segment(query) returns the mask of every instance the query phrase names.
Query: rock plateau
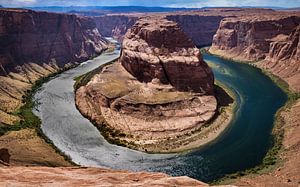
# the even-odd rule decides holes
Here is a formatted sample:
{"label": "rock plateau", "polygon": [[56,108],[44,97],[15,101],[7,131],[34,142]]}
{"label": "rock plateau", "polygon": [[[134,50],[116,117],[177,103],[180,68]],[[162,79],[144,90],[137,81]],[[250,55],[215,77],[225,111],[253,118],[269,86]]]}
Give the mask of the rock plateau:
{"label": "rock plateau", "polygon": [[109,129],[114,129],[114,134],[108,137],[115,139],[118,138],[118,143],[124,144],[133,148],[145,151],[159,151],[166,152],[169,150],[176,149],[179,145],[175,142],[180,140],[180,137],[199,129],[212,120],[216,112],[217,106],[217,102],[214,93],[214,78],[211,70],[202,59],[200,51],[195,46],[191,40],[181,30],[176,23],[160,17],[148,17],[138,20],[136,23],[127,33],[123,41],[122,52],[119,61],[111,65],[104,67],[102,71],[94,76],[88,84],[78,89],[76,93],[76,103],[82,114],[94,121],[101,127],[104,123]]}

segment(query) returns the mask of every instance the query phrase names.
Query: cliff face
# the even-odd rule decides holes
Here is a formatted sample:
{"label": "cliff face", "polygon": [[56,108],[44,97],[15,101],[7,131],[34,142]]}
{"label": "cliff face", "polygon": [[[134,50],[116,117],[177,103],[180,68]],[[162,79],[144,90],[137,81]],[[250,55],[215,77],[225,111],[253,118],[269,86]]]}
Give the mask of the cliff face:
{"label": "cliff face", "polygon": [[[139,20],[127,33],[123,41],[122,52],[119,62],[107,66],[99,73],[95,75],[87,85],[83,86],[76,91],[76,104],[82,114],[98,124],[99,129],[107,129],[103,132],[107,139],[129,147],[135,149],[148,152],[168,152],[172,150],[190,149],[191,137],[197,139],[197,135],[189,136],[195,131],[212,119],[216,112],[217,102],[214,96],[214,79],[212,71],[202,59],[200,52],[193,43],[179,28],[175,22],[169,21],[162,17],[147,17]],[[194,145],[204,144],[207,139],[202,142]],[[208,136],[202,134],[201,137]]]}
{"label": "cliff face", "polygon": [[270,44],[270,48],[269,53],[266,59],[261,64],[262,67],[269,70],[274,74],[279,76],[285,80],[290,84],[291,88],[296,91],[300,92],[300,25],[295,28],[289,36],[282,36],[281,40],[275,41]]}
{"label": "cliff face", "polygon": [[170,84],[180,91],[188,91],[201,92],[205,94],[209,94],[213,93],[213,86],[214,78],[211,70],[202,59],[200,51],[196,48],[191,39],[188,38],[187,35],[182,32],[175,22],[169,21],[165,19],[155,19],[145,18],[138,21],[125,36],[122,48],[122,54],[120,60],[125,69],[140,81],[143,82],[149,82],[155,78],[159,79],[161,83]]}
{"label": "cliff face", "polygon": [[209,51],[212,53],[236,60],[245,61],[260,61],[257,65],[263,68],[268,69],[274,74],[279,76],[288,82],[292,89],[299,91],[300,87],[299,83],[300,77],[299,64],[299,33],[300,15],[296,13],[288,13],[276,12],[269,15],[264,15],[260,14],[255,16],[240,17],[232,18],[226,18],[221,22],[218,30],[214,37],[212,46]]}
{"label": "cliff face", "polygon": [[221,22],[218,30],[214,37],[212,46],[210,51],[222,51],[233,58],[242,60],[247,61],[255,61],[265,59],[268,54],[270,47],[271,42],[276,40],[281,35],[286,35],[290,34],[293,29],[300,23],[300,17],[294,16],[281,16],[278,12],[277,14],[265,16],[263,15],[235,18],[226,18]]}
{"label": "cliff face", "polygon": [[225,17],[218,15],[213,16],[213,15],[209,16],[203,15],[191,15],[185,14],[187,15],[169,15],[165,17],[169,20],[171,20],[177,22],[180,27],[193,41],[197,46],[202,46],[211,45],[212,41],[214,35],[218,29],[220,21]]}
{"label": "cliff face", "polygon": [[132,27],[136,21],[140,16],[138,15],[105,15],[107,16],[103,16],[95,17],[93,18],[101,34],[102,35],[108,37],[112,37],[118,40],[118,41],[122,41],[124,36],[128,29]]}
{"label": "cliff face", "polygon": [[80,62],[88,59],[91,57],[101,53],[106,47],[106,42],[99,33],[93,20],[89,18],[79,17],[72,15],[66,15],[18,9],[1,9],[0,14],[0,103],[1,101],[0,110],[1,115],[0,122],[10,124],[17,120],[17,117],[7,114],[15,110],[22,105],[21,101],[24,94],[36,80],[40,78],[56,72],[60,69]]}

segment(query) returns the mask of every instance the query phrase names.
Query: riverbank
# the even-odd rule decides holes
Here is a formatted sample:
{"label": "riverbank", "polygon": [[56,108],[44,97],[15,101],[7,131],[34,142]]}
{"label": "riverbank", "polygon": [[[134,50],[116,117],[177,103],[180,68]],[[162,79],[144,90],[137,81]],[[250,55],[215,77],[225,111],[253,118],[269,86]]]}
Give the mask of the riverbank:
{"label": "riverbank", "polygon": [[[83,103],[87,100],[80,97],[82,90],[78,91],[80,94],[76,93],[76,105],[80,112],[96,126],[108,142],[133,149],[149,153],[172,153],[181,152],[193,149],[198,148],[212,142],[214,140],[227,128],[233,116],[233,112],[235,105],[233,98],[235,97],[234,93],[224,85],[219,82],[215,89],[218,102],[218,104],[215,115],[203,125],[201,125],[186,132],[175,138],[165,138],[160,140],[158,145],[154,140],[149,141],[141,140],[133,136],[128,135],[124,132],[117,130],[108,123],[103,115],[99,113],[99,106],[94,109],[90,109],[87,111],[83,111]],[[101,72],[104,67],[112,64],[110,63],[103,65],[92,71],[75,79],[76,81],[74,85],[75,91],[81,86],[83,86],[90,81],[92,77]],[[94,112],[92,111],[89,110],[97,110],[97,114],[90,115]],[[116,78],[112,80],[116,83]],[[164,133],[169,133],[166,129]]]}
{"label": "riverbank", "polygon": [[[234,58],[212,53],[206,49],[202,49],[203,52],[228,60],[234,61],[238,63],[246,63],[259,69],[266,75],[279,87],[286,93],[288,99],[284,106],[277,111],[275,117],[274,126],[272,132],[272,145],[260,165],[250,169],[232,174],[213,182],[215,184],[234,184],[243,186],[246,185],[254,186],[267,185],[275,186],[282,185],[296,185],[300,182],[299,178],[300,170],[294,168],[299,168],[300,164],[299,159],[297,161],[294,151],[288,151],[285,141],[289,142],[289,139],[295,139],[296,134],[294,137],[290,137],[291,133],[287,133],[287,127],[294,126],[294,129],[289,129],[289,131],[294,131],[299,128],[298,118],[300,111],[296,112],[292,109],[300,103],[299,96],[300,96],[299,92],[290,90],[288,83],[264,69],[261,68],[255,64],[256,62],[243,61],[240,59],[237,60]],[[289,164],[288,169],[285,169],[285,173],[277,174],[284,168],[287,163]],[[293,176],[289,175],[290,171],[294,171]],[[293,145],[298,147],[298,142]],[[294,163],[290,164],[291,159]],[[292,118],[295,121],[291,121]],[[287,177],[281,177],[285,175]],[[293,178],[293,181],[290,179]]]}
{"label": "riverbank", "polygon": [[54,166],[71,166],[77,165],[72,162],[70,158],[58,149],[49,138],[45,135],[41,129],[41,121],[33,112],[34,107],[38,104],[32,100],[34,94],[41,88],[43,84],[49,81],[56,76],[61,73],[69,69],[73,68],[78,65],[74,65],[61,69],[54,73],[48,75],[48,76],[38,79],[31,87],[31,89],[27,90],[26,94],[22,96],[22,103],[24,103],[14,114],[18,116],[21,120],[12,125],[0,125],[0,147],[7,148],[11,156],[11,165],[29,165]]}

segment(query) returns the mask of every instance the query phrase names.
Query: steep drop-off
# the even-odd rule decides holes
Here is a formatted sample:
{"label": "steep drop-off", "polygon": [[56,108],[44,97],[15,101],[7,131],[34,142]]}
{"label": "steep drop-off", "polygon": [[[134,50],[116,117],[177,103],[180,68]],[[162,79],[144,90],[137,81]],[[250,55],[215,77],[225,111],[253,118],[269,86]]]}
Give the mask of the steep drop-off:
{"label": "steep drop-off", "polygon": [[279,76],[289,83],[292,89],[299,91],[300,88],[299,83],[300,70],[299,69],[299,35],[300,15],[299,13],[294,13],[274,12],[273,14],[265,15],[260,14],[255,16],[248,16],[232,18],[226,18],[221,22],[218,30],[214,37],[212,47],[209,49],[211,53],[236,60],[243,61],[260,61],[257,65],[262,68],[269,69],[271,73]]}
{"label": "steep drop-off", "polygon": [[38,12],[20,9],[1,9],[0,12],[0,102],[1,123],[10,124],[18,120],[18,117],[8,114],[14,111],[22,105],[22,97],[26,91],[30,89],[33,83],[40,78],[56,72],[62,69],[86,60],[102,52],[106,47],[107,43],[100,35],[93,20],[89,18],[82,17],[78,17],[74,15],[67,15],[43,12]]}
{"label": "steep drop-off", "polygon": [[186,34],[182,32],[175,22],[169,21],[162,17],[147,17],[139,20],[127,33],[123,41],[121,57],[119,61],[106,67],[99,73],[94,76],[88,84],[78,89],[76,93],[76,103],[82,114],[96,123],[106,137],[126,146],[143,151],[163,152],[174,151],[190,143],[186,138],[192,138],[191,134],[212,120],[217,110],[217,103],[214,93],[214,78],[211,70],[203,60],[200,52]]}
{"label": "steep drop-off", "polygon": [[124,15],[109,15],[93,17],[93,19],[94,19],[98,29],[101,34],[102,35],[106,37],[112,37],[118,40],[118,41],[122,41],[124,36],[128,29],[132,27],[137,20],[141,15],[137,14],[132,14],[134,15],[128,14]]}

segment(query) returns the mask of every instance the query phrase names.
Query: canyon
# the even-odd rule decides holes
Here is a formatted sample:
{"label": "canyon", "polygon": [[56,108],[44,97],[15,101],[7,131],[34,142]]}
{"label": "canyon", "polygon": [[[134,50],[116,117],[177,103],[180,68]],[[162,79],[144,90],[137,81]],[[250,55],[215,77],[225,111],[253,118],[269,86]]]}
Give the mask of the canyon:
{"label": "canyon", "polygon": [[[112,14],[90,18],[72,15],[49,13],[18,9],[0,9],[0,103],[0,118],[1,126],[11,125],[23,119],[14,112],[23,105],[22,98],[30,89],[36,80],[76,65],[103,52],[108,46],[107,41],[102,36],[113,37],[123,42],[124,49],[120,61],[103,69],[104,76],[119,80],[111,83],[111,88],[122,88],[121,92],[115,93],[108,89],[106,93],[100,88],[99,79],[103,80],[103,75],[96,75],[86,87],[78,90],[76,97],[86,97],[81,101],[76,99],[77,105],[86,109],[83,115],[92,119],[98,123],[104,123],[103,117],[99,117],[102,110],[99,106],[106,107],[106,121],[113,112],[115,119],[122,117],[119,124],[122,130],[127,127],[122,122],[124,116],[135,111],[137,115],[155,115],[156,120],[162,120],[161,114],[166,117],[166,113],[152,113],[148,106],[154,102],[159,108],[163,104],[151,99],[137,107],[131,98],[138,99],[135,95],[129,95],[129,92],[143,93],[148,99],[149,93],[153,95],[171,92],[176,105],[183,107],[194,105],[198,108],[206,103],[213,103],[206,107],[207,111],[189,111],[191,116],[195,118],[197,113],[203,113],[204,121],[209,121],[216,111],[216,101],[212,87],[213,78],[204,66],[200,72],[204,69],[209,85],[202,84],[201,89],[197,88],[191,79],[185,81],[170,65],[164,70],[145,63],[138,67],[132,62],[149,60],[148,51],[156,53],[157,49],[155,41],[148,46],[150,38],[158,36],[150,30],[144,32],[125,35],[128,29],[132,28],[139,32],[140,28],[133,27],[137,20],[149,16],[157,16],[164,20],[163,23],[176,22],[192,41],[185,39],[181,48],[194,45],[191,50],[175,51],[176,58],[172,59],[165,53],[172,51],[173,45],[166,45],[163,49],[159,49],[158,53],[163,56],[163,60],[173,63],[186,54],[194,56],[190,61],[192,65],[195,57],[201,61],[201,56],[194,46],[204,46],[212,44],[209,52],[223,57],[239,61],[256,62],[252,64],[285,80],[293,92],[300,92],[300,75],[299,30],[300,16],[299,12],[288,11],[282,12],[269,9],[248,9],[230,8],[220,9],[216,8],[203,11],[196,11],[152,14]],[[69,181],[73,179],[74,183],[63,183],[66,185],[75,184],[99,185],[94,179],[109,178],[106,182],[110,185],[122,184],[127,180],[128,184],[147,185],[151,184],[160,185],[207,185],[186,177],[173,178],[164,174],[138,173],[89,168],[27,168],[15,166],[39,165],[48,166],[67,166],[71,165],[38,135],[34,129],[21,129],[23,130],[10,132],[0,137],[0,147],[6,147],[12,155],[11,167],[0,167],[0,177],[6,179],[0,182],[21,185],[33,185],[40,184],[39,179],[46,177],[49,183],[54,183],[59,179]],[[299,137],[297,133],[299,129],[299,98],[286,110],[282,114],[284,134],[282,150],[279,155],[283,164],[274,171],[266,174],[243,177],[234,182],[237,186],[287,185],[296,187],[299,183]],[[28,171],[28,181],[22,181],[17,178],[24,170]],[[178,89],[182,92],[193,90],[196,94],[179,94]],[[175,112],[168,116],[174,117],[183,116],[179,113]],[[166,77],[166,73],[173,73],[174,80]],[[174,110],[174,104],[163,108],[169,110]],[[124,132],[129,133],[133,130],[139,131],[144,129],[128,129]],[[120,80],[130,80],[130,87]],[[139,142],[144,144],[152,134]],[[135,44],[136,40],[144,45],[140,47]],[[141,74],[140,68],[146,69],[145,74]],[[178,42],[181,36],[170,40]],[[152,146],[142,148],[150,151]],[[121,182],[116,175],[124,177]],[[168,139],[159,134],[158,138]],[[116,111],[121,111],[123,115],[118,115]],[[91,105],[95,100],[98,106]],[[136,39],[135,35],[139,35],[140,40]],[[73,176],[80,176],[77,181]],[[183,98],[190,98],[183,102]],[[193,80],[198,80],[196,75]],[[135,122],[140,125],[140,120]],[[168,43],[168,39],[162,41]]]}
{"label": "canyon", "polygon": [[[121,56],[119,61],[105,67],[98,73],[85,85],[79,88],[76,93],[76,104],[83,115],[87,117],[99,127],[106,125],[104,133],[113,131],[105,137],[128,147],[147,152],[165,152],[179,150],[182,143],[186,147],[190,142],[181,138],[189,135],[203,127],[214,118],[217,111],[217,101],[214,94],[214,78],[211,70],[203,60],[200,52],[189,38],[180,29],[176,23],[156,16],[139,19],[124,37]],[[210,128],[217,128],[212,124]]]}
{"label": "canyon", "polygon": [[1,45],[0,52],[0,103],[1,101],[0,111],[1,115],[0,122],[6,124],[13,124],[21,119],[12,113],[23,105],[22,100],[22,96],[29,90],[36,80],[59,71],[60,70],[79,63],[99,54],[107,47],[107,42],[100,35],[93,20],[89,18],[79,17],[73,15],[69,15],[41,12],[35,12],[30,10],[12,9],[0,9],[0,41]]}
{"label": "canyon", "polygon": [[[42,12],[20,9],[0,9],[0,76],[0,126],[1,132],[0,143],[0,147],[8,148],[11,155],[11,165],[33,165],[56,166],[68,166],[72,165],[61,156],[41,137],[41,133],[32,126],[37,125],[35,120],[27,122],[29,125],[25,126],[23,116],[19,114],[20,107],[24,105],[25,95],[29,93],[36,81],[74,66],[95,56],[100,54],[108,47],[108,43],[99,33],[93,20],[89,18],[70,15]],[[20,130],[6,133],[7,129],[17,129],[20,125]],[[26,110],[23,115],[31,116]]]}

